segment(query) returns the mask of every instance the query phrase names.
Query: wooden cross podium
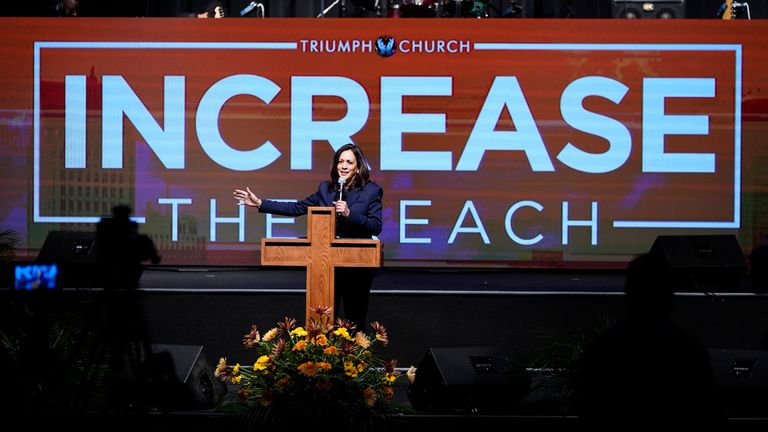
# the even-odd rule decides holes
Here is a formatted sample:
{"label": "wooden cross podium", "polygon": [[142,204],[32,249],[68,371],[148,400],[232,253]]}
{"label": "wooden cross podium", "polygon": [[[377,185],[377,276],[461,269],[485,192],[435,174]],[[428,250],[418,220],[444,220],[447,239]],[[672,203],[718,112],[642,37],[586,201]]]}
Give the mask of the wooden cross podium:
{"label": "wooden cross podium", "polygon": [[[379,240],[365,239],[335,239],[336,212],[334,207],[309,207],[306,239],[286,239],[262,238],[261,247],[261,264],[275,266],[303,266],[307,267],[306,284],[306,321],[311,317],[318,318],[310,309],[317,306],[327,306],[334,307],[334,267],[381,267],[381,244]],[[331,310],[330,319],[334,321],[335,311]]]}

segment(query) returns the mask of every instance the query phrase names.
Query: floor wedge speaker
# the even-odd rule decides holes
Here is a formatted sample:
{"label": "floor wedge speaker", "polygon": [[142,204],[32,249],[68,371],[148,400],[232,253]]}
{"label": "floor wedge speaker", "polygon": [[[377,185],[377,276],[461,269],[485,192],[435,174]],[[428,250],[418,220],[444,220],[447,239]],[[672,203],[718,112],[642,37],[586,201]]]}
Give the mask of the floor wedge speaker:
{"label": "floor wedge speaker", "polygon": [[425,412],[462,413],[497,413],[514,412],[530,388],[530,379],[524,368],[507,362],[502,356],[498,348],[490,347],[455,347],[451,348],[430,348],[418,365],[414,382],[408,387],[408,396],[414,409]]}
{"label": "floor wedge speaker", "polygon": [[95,233],[83,231],[50,231],[47,235],[42,247],[36,259],[37,263],[57,264],[59,271],[59,286],[64,287],[93,287],[97,285],[96,258]]}
{"label": "floor wedge speaker", "polygon": [[649,253],[667,268],[674,291],[701,292],[734,292],[739,289],[742,277],[747,267],[746,259],[735,236],[731,235],[692,235],[666,236],[657,237]]}
{"label": "floor wedge speaker", "polygon": [[727,415],[731,417],[756,417],[765,418],[768,414],[768,351],[756,350],[710,349],[709,354],[716,386]]}
{"label": "floor wedge speaker", "polygon": [[213,375],[215,366],[209,360],[203,347],[198,345],[175,345],[153,344],[151,347],[153,376],[157,391],[153,396],[159,399],[158,404],[161,408],[168,410],[198,410],[214,408],[227,391],[225,384]]}

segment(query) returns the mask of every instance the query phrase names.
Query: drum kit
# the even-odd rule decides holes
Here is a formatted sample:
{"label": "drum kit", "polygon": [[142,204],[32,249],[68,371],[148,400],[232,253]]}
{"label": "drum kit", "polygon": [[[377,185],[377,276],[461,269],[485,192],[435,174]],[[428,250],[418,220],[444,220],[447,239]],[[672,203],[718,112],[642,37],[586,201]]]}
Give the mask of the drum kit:
{"label": "drum kit", "polygon": [[375,12],[377,16],[393,18],[482,18],[505,17],[520,17],[523,8],[518,6],[516,1],[506,2],[510,4],[501,10],[502,1],[482,0],[351,0],[352,4],[362,9]]}
{"label": "drum kit", "polygon": [[481,1],[465,0],[400,0],[398,1],[393,1],[388,6],[388,17],[399,18],[433,18],[440,17],[444,18],[455,17],[464,17],[481,18],[486,17],[488,11],[484,11],[485,3]]}

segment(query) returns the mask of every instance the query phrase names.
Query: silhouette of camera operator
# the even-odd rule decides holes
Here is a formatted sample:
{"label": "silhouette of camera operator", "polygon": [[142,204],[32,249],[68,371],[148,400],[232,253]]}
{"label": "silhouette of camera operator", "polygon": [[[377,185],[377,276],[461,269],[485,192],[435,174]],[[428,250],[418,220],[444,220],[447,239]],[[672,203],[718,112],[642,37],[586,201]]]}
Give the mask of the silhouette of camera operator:
{"label": "silhouette of camera operator", "polygon": [[602,333],[584,349],[580,362],[579,378],[575,395],[579,417],[587,426],[617,430],[633,429],[639,426],[651,427],[662,424],[686,424],[691,429],[716,426],[726,419],[715,391],[714,378],[706,349],[694,336],[673,323],[671,317],[674,304],[674,287],[664,266],[653,255],[643,254],[631,261],[627,269],[625,291],[628,309],[624,317],[616,324]]}
{"label": "silhouette of camera operator", "polygon": [[97,224],[96,235],[97,260],[102,283],[105,288],[137,288],[143,271],[142,265],[146,260],[158,265],[160,258],[151,239],[145,235],[139,234],[138,229],[138,224],[130,219],[131,208],[127,206],[121,205],[113,208],[111,217],[105,217]]}
{"label": "silhouette of camera operator", "polygon": [[112,216],[103,218],[96,226],[96,253],[99,275],[104,291],[101,297],[103,316],[101,330],[102,349],[109,366],[106,377],[108,409],[121,411],[144,412],[151,406],[151,375],[149,335],[144,320],[142,297],[138,289],[144,262],[149,261],[155,264],[160,263],[160,258],[151,239],[139,233],[137,223],[130,219],[131,208],[121,205],[113,208]]}

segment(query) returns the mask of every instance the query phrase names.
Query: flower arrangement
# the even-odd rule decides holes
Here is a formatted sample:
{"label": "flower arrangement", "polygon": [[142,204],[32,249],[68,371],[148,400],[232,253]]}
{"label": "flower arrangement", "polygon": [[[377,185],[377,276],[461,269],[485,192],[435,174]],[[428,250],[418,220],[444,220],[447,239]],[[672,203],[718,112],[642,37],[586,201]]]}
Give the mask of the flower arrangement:
{"label": "flower arrangement", "polygon": [[330,323],[329,307],[316,307],[313,311],[319,315],[319,319],[310,319],[305,327],[297,326],[295,319],[287,317],[275,327],[261,335],[254,324],[250,332],[244,335],[243,343],[246,348],[255,350],[255,362],[250,366],[243,366],[239,363],[229,366],[225,357],[220,359],[215,374],[219,379],[240,385],[238,393],[240,402],[252,407],[268,409],[273,417],[321,416],[328,417],[329,413],[349,417],[367,413],[385,406],[394,394],[393,385],[400,375],[396,368],[396,360],[384,362],[373,353],[374,344],[388,345],[387,330],[378,322],[371,323],[374,333],[368,334],[358,330],[348,321],[340,319],[334,324]]}

